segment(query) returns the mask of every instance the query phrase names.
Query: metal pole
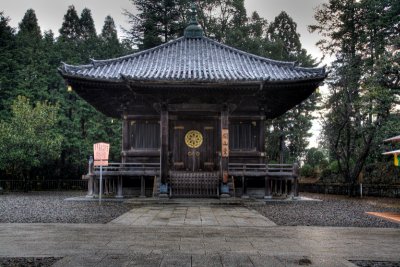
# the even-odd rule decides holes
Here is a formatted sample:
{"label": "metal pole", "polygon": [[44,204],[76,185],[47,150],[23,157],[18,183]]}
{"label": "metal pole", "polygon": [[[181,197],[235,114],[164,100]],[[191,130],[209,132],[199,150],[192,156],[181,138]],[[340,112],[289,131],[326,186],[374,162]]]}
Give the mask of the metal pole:
{"label": "metal pole", "polygon": [[101,204],[102,192],[102,166],[100,166],[100,180],[99,195],[99,204]]}

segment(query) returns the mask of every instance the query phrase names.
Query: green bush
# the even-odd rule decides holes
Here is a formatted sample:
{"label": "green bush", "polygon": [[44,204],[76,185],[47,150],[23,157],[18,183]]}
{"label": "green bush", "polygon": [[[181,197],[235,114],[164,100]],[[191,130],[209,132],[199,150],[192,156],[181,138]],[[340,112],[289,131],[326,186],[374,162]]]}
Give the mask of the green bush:
{"label": "green bush", "polygon": [[316,175],[315,169],[312,166],[308,164],[304,164],[300,170],[300,175],[303,177],[315,177]]}

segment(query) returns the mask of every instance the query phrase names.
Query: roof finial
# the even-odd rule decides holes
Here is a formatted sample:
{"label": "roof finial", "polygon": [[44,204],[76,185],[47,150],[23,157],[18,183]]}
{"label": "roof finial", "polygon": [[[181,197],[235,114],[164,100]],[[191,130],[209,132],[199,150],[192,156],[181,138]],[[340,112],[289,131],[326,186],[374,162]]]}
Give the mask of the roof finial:
{"label": "roof finial", "polygon": [[194,2],[195,1],[192,1],[191,6],[190,16],[190,20],[189,24],[192,25],[196,25],[198,24],[197,19],[197,13],[196,6]]}
{"label": "roof finial", "polygon": [[190,19],[189,24],[186,28],[184,32],[184,36],[187,38],[201,38],[203,35],[203,31],[201,27],[198,23],[197,18],[197,10],[194,1],[192,1],[190,15]]}

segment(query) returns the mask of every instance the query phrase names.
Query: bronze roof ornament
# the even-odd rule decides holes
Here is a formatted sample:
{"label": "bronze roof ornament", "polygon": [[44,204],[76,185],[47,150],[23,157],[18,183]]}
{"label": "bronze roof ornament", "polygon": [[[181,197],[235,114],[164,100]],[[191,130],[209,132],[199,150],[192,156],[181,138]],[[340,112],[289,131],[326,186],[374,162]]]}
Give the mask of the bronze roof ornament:
{"label": "bronze roof ornament", "polygon": [[196,6],[194,2],[192,2],[190,14],[190,20],[189,25],[185,28],[184,33],[184,37],[189,38],[199,38],[203,37],[203,31],[197,20],[197,11]]}

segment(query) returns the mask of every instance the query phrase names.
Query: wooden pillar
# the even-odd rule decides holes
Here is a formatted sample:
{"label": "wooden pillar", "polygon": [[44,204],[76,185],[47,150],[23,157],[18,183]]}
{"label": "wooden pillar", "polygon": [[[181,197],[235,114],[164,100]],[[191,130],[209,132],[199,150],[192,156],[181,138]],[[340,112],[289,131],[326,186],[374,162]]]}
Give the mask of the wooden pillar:
{"label": "wooden pillar", "polygon": [[265,164],[266,155],[265,142],[265,120],[264,116],[262,116],[260,121],[259,122],[259,142],[260,160],[260,164]]}
{"label": "wooden pillar", "polygon": [[146,197],[145,192],[145,180],[144,176],[141,176],[141,189],[140,196],[141,198],[145,198]]}
{"label": "wooden pillar", "polygon": [[[122,129],[122,152],[129,150],[129,138],[130,140],[129,133],[129,121],[126,115],[123,116]],[[123,153],[123,162],[125,162],[125,157]]]}
{"label": "wooden pillar", "polygon": [[93,156],[90,156],[88,166],[88,190],[87,195],[86,197],[90,198],[94,197],[95,192],[94,191],[94,171]]}
{"label": "wooden pillar", "polygon": [[[228,177],[229,151],[229,110],[227,105],[224,105],[224,106],[221,111],[221,124],[220,122],[221,130],[221,139],[220,137],[221,143],[221,167],[220,165],[222,180],[221,193],[221,197],[229,197],[229,187],[227,183],[228,183]],[[225,145],[224,142],[228,142]],[[223,136],[226,135],[228,136]]]}
{"label": "wooden pillar", "polygon": [[271,191],[271,180],[268,176],[266,177],[265,178],[265,194],[264,198],[267,199],[268,199],[272,198]]}
{"label": "wooden pillar", "polygon": [[122,177],[120,176],[118,176],[117,185],[117,191],[116,198],[123,198],[123,184]]}
{"label": "wooden pillar", "polygon": [[168,164],[168,144],[169,138],[168,134],[169,130],[169,119],[167,106],[168,105],[164,104],[161,106],[160,125],[160,137],[161,141],[160,160],[160,175],[161,179],[160,190],[160,196],[163,197],[167,197],[168,195],[167,183],[168,171],[169,171]]}

